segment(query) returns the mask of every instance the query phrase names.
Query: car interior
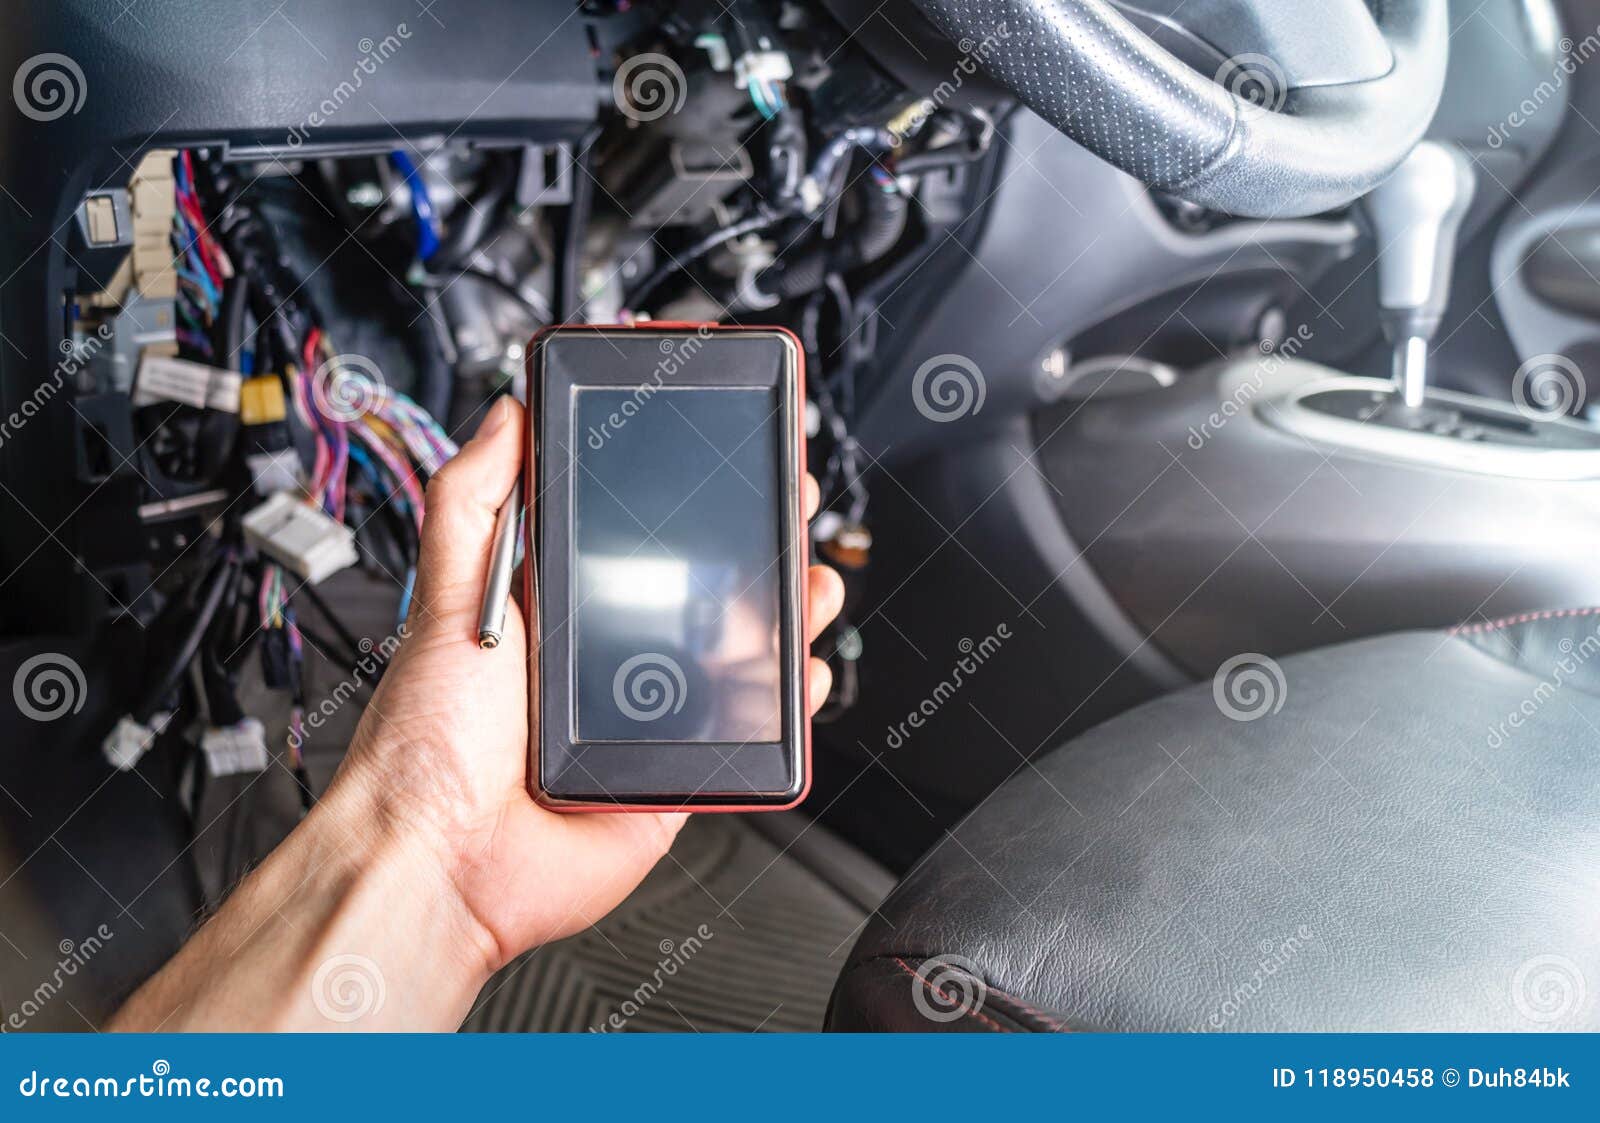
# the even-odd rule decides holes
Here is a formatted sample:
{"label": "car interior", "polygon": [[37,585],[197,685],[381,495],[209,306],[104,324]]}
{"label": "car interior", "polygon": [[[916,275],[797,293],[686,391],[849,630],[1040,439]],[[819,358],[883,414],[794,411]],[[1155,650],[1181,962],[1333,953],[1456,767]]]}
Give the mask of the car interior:
{"label": "car interior", "polygon": [[1468,1031],[1600,1028],[1600,564],[1600,414],[1586,372],[1600,367],[1600,37],[1600,5],[1587,0],[347,0],[57,0],[7,10],[0,54],[14,97],[0,114],[0,731],[0,1018],[14,1028],[90,1031],[161,965],[316,802],[405,631],[427,483],[501,393],[526,399],[528,339],[550,324],[726,323],[792,330],[804,351],[808,461],[823,493],[810,551],[845,578],[845,609],[816,645],[834,685],[812,728],[814,785],[795,811],[697,815],[641,887],[603,922],[513,960],[481,994],[465,1031]]}

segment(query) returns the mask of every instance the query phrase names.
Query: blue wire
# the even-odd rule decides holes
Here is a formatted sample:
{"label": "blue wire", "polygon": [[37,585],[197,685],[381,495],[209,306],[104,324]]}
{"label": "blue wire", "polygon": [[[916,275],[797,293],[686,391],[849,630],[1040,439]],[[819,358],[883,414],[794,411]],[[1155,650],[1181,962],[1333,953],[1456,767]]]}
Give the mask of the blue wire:
{"label": "blue wire", "polygon": [[405,179],[410,191],[412,209],[418,229],[418,255],[425,262],[439,250],[440,241],[437,225],[437,214],[417,166],[408,153],[397,150],[390,154],[392,163]]}
{"label": "blue wire", "polygon": [[748,90],[753,103],[764,120],[771,121],[775,115],[775,111],[768,104],[758,82],[751,80],[748,85]]}
{"label": "blue wire", "polygon": [[397,613],[397,627],[404,625],[407,617],[412,597],[416,573],[416,569],[414,566],[407,569],[401,598],[399,602]]}
{"label": "blue wire", "polygon": [[219,304],[220,298],[209,278],[203,270],[197,272],[181,267],[177,271],[179,276],[189,280],[200,288],[204,294],[208,305],[214,308]]}

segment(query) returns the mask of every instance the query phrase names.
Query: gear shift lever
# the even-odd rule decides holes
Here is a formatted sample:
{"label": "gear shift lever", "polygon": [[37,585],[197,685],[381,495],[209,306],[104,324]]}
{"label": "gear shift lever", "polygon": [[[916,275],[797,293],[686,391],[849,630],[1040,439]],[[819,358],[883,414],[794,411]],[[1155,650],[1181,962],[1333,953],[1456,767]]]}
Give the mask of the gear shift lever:
{"label": "gear shift lever", "polygon": [[1386,180],[1362,199],[1377,238],[1379,294],[1382,328],[1394,348],[1394,376],[1407,407],[1416,408],[1424,404],[1429,341],[1437,329],[1448,301],[1456,237],[1474,192],[1475,180],[1471,161],[1455,145],[1423,140]]}

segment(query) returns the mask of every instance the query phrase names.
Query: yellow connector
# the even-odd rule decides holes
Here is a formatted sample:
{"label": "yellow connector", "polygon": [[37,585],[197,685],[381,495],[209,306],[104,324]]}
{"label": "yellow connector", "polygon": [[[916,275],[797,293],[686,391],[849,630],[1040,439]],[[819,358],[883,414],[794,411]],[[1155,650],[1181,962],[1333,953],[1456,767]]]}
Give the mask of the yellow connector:
{"label": "yellow connector", "polygon": [[285,398],[281,379],[275,373],[249,378],[242,383],[240,393],[240,420],[243,425],[265,424],[284,420],[286,413]]}

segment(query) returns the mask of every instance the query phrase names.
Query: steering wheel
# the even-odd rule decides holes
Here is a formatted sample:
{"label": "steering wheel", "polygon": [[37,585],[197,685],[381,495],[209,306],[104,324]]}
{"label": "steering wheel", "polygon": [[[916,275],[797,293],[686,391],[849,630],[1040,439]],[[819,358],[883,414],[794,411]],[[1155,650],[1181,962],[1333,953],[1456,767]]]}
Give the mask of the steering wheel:
{"label": "steering wheel", "polygon": [[[1321,0],[1317,3],[1283,5],[1280,0],[1190,0],[1171,14],[1186,17],[1181,33],[1208,44],[1221,63],[1213,77],[1197,70],[1143,32],[1109,0],[912,0],[929,19],[1019,100],[1090,151],[1152,187],[1222,212],[1260,218],[1303,216],[1341,207],[1375,187],[1410,151],[1431,121],[1443,87],[1448,51],[1447,0]],[[1168,30],[1177,24],[1159,13],[1160,0],[1141,0],[1128,11]],[[1223,53],[1216,40],[1268,44],[1263,51]],[[1282,53],[1297,54],[1303,65],[1293,69],[1275,60]],[[1213,36],[1189,30],[1197,18],[1212,24]]]}

